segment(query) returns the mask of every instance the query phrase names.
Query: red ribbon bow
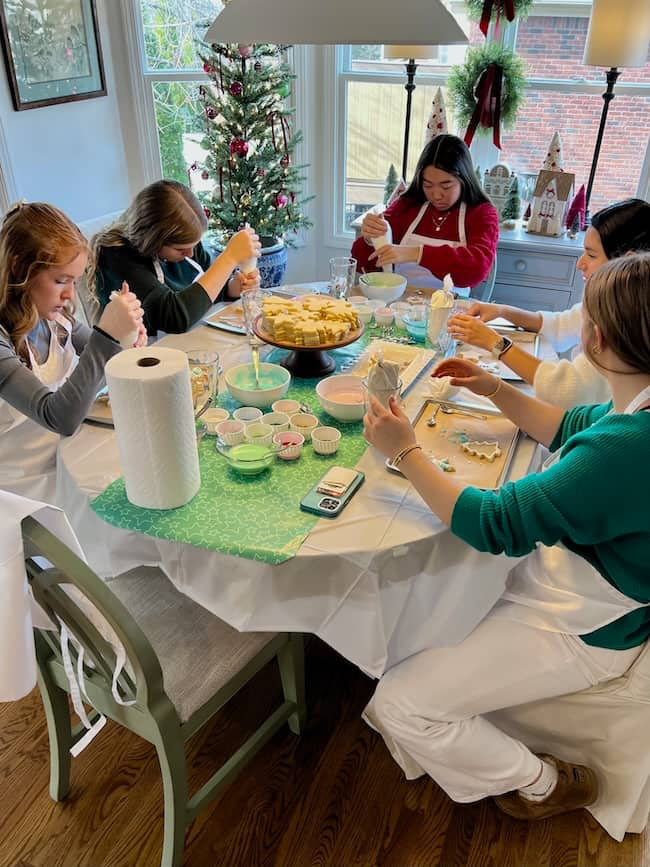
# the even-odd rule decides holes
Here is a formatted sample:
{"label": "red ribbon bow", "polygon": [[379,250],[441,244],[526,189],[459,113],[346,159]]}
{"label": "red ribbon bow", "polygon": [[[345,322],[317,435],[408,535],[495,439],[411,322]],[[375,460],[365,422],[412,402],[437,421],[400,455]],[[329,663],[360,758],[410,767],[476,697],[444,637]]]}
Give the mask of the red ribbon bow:
{"label": "red ribbon bow", "polygon": [[484,128],[493,128],[493,142],[497,148],[501,149],[500,134],[500,118],[502,94],[503,68],[495,63],[490,63],[481,75],[475,90],[477,103],[467,128],[464,139],[465,143],[469,146],[476,130],[479,125]]}
{"label": "red ribbon bow", "polygon": [[503,11],[508,21],[513,22],[515,14],[514,0],[484,0],[482,12],[480,20],[479,27],[484,36],[487,36],[488,27],[492,14],[494,8],[496,7],[496,26],[498,31],[499,18],[502,11]]}

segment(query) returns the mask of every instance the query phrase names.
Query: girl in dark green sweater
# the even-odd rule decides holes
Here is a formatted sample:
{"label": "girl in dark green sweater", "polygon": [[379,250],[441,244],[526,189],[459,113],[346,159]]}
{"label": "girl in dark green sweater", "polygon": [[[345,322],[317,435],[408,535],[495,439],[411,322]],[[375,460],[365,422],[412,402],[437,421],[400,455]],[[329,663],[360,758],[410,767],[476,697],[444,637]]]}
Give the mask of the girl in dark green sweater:
{"label": "girl in dark green sweater", "polygon": [[442,361],[433,376],[452,376],[451,382],[486,397],[532,437],[555,452],[542,472],[505,485],[498,491],[484,491],[459,483],[428,460],[416,441],[412,426],[395,403],[387,411],[373,400],[365,419],[365,437],[395,462],[431,508],[460,537],[479,550],[521,558],[509,572],[504,596],[481,624],[457,647],[427,650],[408,659],[386,673],[366,711],[366,718],[380,733],[409,778],[428,772],[455,801],[468,802],[492,795],[503,810],[519,818],[542,818],[594,803],[599,784],[592,769],[533,754],[523,743],[505,734],[485,717],[493,711],[540,699],[578,691],[621,675],[630,667],[650,634],[650,504],[650,463],[647,459],[650,425],[650,254],[640,254],[611,261],[587,280],[583,305],[582,343],[587,357],[608,381],[614,401],[606,406],[579,407],[567,412],[525,394],[464,359]]}

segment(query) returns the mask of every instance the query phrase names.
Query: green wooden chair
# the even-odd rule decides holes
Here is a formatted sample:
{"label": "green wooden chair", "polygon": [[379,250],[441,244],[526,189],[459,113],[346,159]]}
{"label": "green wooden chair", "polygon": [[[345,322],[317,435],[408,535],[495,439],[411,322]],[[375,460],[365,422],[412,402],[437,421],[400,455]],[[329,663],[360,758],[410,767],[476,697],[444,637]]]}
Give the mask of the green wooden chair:
{"label": "green wooden chair", "polygon": [[[286,721],[293,732],[299,734],[305,722],[304,670],[302,636],[270,633],[240,633],[177,591],[160,570],[144,567],[104,582],[72,551],[31,516],[22,521],[27,573],[34,597],[60,628],[56,630],[35,630],[39,686],[46,713],[51,753],[50,794],[54,800],[65,800],[70,788],[71,750],[87,732],[83,725],[72,726],[68,698],[71,684],[64,670],[60,623],[64,623],[76,640],[68,645],[75,669],[78,661],[77,642],[83,649],[85,691],[93,710],[89,717],[92,724],[105,715],[152,743],[158,752],[164,791],[164,835],[161,867],[181,865],[186,828]],[[285,700],[191,798],[188,792],[184,744],[271,659],[277,658]],[[112,687],[116,653],[101,618],[110,625],[126,650],[127,662],[117,681],[121,703],[114,698]],[[65,590],[63,585],[73,585],[76,591]],[[45,569],[38,555],[49,561]]]}

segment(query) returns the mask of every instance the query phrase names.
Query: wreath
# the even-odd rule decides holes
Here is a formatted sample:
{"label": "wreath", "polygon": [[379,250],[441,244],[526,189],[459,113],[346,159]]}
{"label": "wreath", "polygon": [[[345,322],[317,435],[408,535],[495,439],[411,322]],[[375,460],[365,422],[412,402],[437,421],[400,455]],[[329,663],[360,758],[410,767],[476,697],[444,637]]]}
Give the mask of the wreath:
{"label": "wreath", "polygon": [[468,125],[464,140],[469,146],[476,131],[493,129],[494,144],[500,148],[500,127],[509,128],[513,126],[522,100],[525,81],[523,61],[511,50],[494,43],[487,43],[482,46],[470,49],[463,64],[452,68],[447,81],[448,92],[459,126]]}
{"label": "wreath", "polygon": [[516,16],[521,20],[527,17],[534,0],[464,0],[470,19],[479,21],[482,34],[487,35],[488,26],[493,12],[496,11],[497,26],[502,12],[508,21],[512,22]]}

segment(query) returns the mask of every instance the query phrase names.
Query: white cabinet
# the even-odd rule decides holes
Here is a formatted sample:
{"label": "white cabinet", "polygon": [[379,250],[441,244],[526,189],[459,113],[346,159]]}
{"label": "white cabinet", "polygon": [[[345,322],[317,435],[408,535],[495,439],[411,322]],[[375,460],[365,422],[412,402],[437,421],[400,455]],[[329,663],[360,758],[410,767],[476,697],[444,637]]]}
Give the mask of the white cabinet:
{"label": "white cabinet", "polygon": [[575,241],[566,237],[558,238],[529,234],[520,228],[509,230],[501,228],[498,247],[496,280],[492,300],[498,302],[533,310],[563,310],[581,300],[583,289],[583,276],[576,266],[583,249],[583,235],[579,234]]}

